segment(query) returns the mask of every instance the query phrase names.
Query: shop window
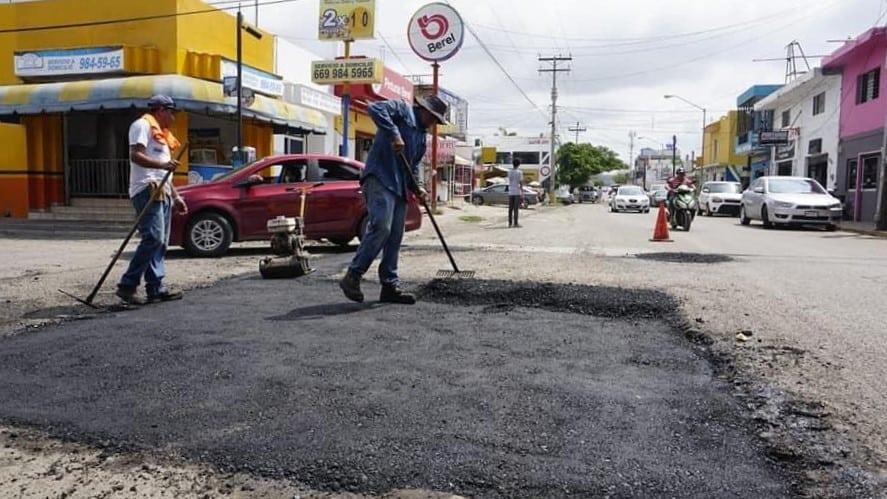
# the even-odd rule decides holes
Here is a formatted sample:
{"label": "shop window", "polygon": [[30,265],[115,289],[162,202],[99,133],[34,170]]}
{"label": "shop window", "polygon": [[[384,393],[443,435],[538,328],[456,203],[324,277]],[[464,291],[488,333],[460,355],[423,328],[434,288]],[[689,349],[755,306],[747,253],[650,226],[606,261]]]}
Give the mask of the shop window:
{"label": "shop window", "polygon": [[862,189],[877,189],[878,169],[880,159],[880,155],[874,155],[872,156],[866,156],[862,158]]}
{"label": "shop window", "polygon": [[790,126],[791,122],[790,110],[786,110],[782,113],[781,118],[781,126],[782,128],[786,128]]}
{"label": "shop window", "polygon": [[857,168],[858,164],[857,159],[849,159],[847,165],[847,190],[856,190]]}
{"label": "shop window", "polygon": [[815,139],[809,141],[808,146],[808,155],[814,155],[822,153],[822,139]]}
{"label": "shop window", "polygon": [[880,74],[880,68],[877,68],[859,76],[857,86],[857,104],[861,104],[879,98]]}
{"label": "shop window", "polygon": [[536,165],[540,164],[540,152],[513,152],[513,158],[521,160],[521,164],[530,165]]}
{"label": "shop window", "polygon": [[825,103],[825,92],[822,92],[814,97],[813,102],[813,116],[818,115],[824,113]]}
{"label": "shop window", "polygon": [[778,168],[777,175],[780,176],[792,176],[793,172],[793,166],[792,161],[787,161],[785,162],[781,162],[777,164],[777,170]]}

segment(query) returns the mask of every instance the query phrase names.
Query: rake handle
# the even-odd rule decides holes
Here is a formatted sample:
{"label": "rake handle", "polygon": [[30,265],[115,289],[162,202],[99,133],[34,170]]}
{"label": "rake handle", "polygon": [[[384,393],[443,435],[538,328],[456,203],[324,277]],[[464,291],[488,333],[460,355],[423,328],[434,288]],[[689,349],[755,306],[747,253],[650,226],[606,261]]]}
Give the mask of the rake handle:
{"label": "rake handle", "polygon": [[[456,273],[461,273],[446,242],[444,237],[424,196],[417,196],[421,202],[425,209],[442,245],[453,268]],[[399,156],[403,162],[404,168],[414,186],[418,186],[416,179],[403,152],[399,151]]]}
{"label": "rake handle", "polygon": [[[139,224],[156,200],[163,187],[172,175],[174,171],[169,169],[161,181],[160,186],[151,196],[148,202],[138,215],[133,225],[128,234],[119,247],[111,261],[104,271],[98,282],[87,297],[85,302],[90,305],[102,286],[127,245],[138,228]],[[176,158],[177,162],[181,157],[190,144],[186,143],[179,152]]]}

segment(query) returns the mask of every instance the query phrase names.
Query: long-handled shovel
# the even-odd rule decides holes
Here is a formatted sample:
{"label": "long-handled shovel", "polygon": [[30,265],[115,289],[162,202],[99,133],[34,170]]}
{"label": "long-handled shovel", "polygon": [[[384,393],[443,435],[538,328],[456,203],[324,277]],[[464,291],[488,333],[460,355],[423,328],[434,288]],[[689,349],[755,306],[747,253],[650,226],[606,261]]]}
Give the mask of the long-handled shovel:
{"label": "long-handled shovel", "polygon": [[[420,197],[422,203],[445,251],[454,270],[437,270],[436,278],[473,278],[476,272],[472,270],[460,271],[456,263],[440,229],[429,206],[424,198]],[[398,153],[403,164],[404,168],[413,184],[418,185],[406,157],[402,151]]]}
{"label": "long-handled shovel", "polygon": [[[154,190],[148,202],[138,215],[130,231],[114,255],[111,261],[86,299],[82,299],[67,291],[60,289],[58,291],[93,309],[101,309],[103,308],[93,304],[93,300],[102,286],[113,267],[121,255],[123,251],[138,228],[139,224],[158,197],[163,190],[163,187],[173,174],[173,170],[169,170],[164,176],[158,188]],[[186,142],[176,156],[176,161],[180,160],[190,144]]]}

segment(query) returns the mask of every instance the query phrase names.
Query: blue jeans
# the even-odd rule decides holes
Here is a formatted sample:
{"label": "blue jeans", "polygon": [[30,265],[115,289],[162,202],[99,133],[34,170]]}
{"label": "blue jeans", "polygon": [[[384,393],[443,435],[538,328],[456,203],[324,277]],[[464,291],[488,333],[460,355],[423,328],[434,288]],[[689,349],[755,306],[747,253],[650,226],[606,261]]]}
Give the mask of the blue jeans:
{"label": "blue jeans", "polygon": [[[167,199],[163,201],[158,200],[154,202],[138,225],[141,240],[130,262],[127,270],[120,280],[119,287],[129,290],[135,290],[139,286],[142,275],[144,275],[147,295],[152,296],[156,295],[163,291],[162,280],[165,275],[165,254],[169,240],[171,217],[171,201]],[[150,199],[150,189],[145,188],[131,199],[137,215],[141,212]]]}
{"label": "blue jeans", "polygon": [[366,201],[369,220],[366,233],[349,268],[349,272],[357,276],[363,276],[381,251],[383,255],[379,268],[380,282],[384,285],[397,285],[399,281],[397,269],[400,248],[405,228],[406,200],[383,186],[375,176],[369,176],[364,181],[362,187]]}

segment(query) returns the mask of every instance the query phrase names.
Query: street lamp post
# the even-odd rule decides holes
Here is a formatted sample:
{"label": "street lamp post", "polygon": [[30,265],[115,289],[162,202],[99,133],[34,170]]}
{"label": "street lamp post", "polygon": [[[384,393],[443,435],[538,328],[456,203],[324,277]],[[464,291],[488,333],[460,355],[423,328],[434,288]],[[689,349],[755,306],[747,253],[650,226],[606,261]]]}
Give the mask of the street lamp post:
{"label": "street lamp post", "polygon": [[675,98],[680,100],[691,106],[696,108],[702,111],[703,115],[703,123],[701,141],[701,151],[700,156],[702,159],[703,166],[704,166],[705,156],[704,158],[705,144],[705,130],[707,119],[707,110],[703,107],[696,104],[684,98],[677,95],[672,94],[668,94],[663,97],[667,99]]}

